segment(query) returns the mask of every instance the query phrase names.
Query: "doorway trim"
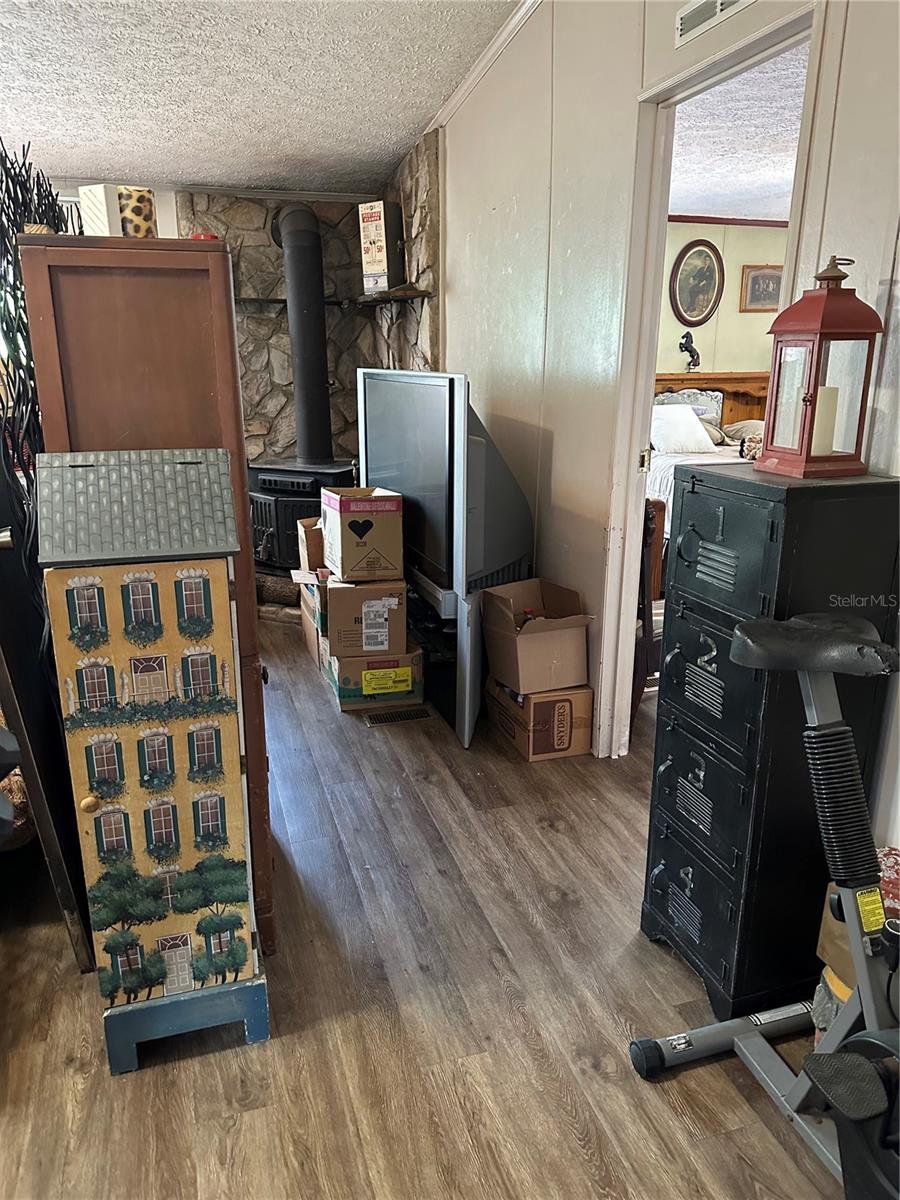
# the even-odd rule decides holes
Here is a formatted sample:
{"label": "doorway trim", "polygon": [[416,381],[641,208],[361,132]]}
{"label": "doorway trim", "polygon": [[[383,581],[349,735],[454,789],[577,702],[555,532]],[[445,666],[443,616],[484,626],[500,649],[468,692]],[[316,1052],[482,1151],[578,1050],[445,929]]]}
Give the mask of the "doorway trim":
{"label": "doorway trim", "polygon": [[[810,151],[816,108],[831,103],[828,119],[833,121],[834,97],[820,94],[820,68],[825,48],[826,9],[839,9],[845,17],[847,0],[833,0],[829,6],[811,2],[799,11],[639,95],[637,147],[620,363],[620,411],[615,430],[601,638],[596,740],[596,753],[601,757],[618,757],[628,752],[634,651],[634,615],[637,610],[645,483],[638,459],[647,442],[653,396],[664,265],[666,227],[676,105],[808,40],[810,48],[785,258],[782,304],[789,303],[795,289],[801,227],[817,218],[807,207]],[[829,73],[832,91],[836,90],[836,72]],[[819,197],[811,195],[813,210]]]}

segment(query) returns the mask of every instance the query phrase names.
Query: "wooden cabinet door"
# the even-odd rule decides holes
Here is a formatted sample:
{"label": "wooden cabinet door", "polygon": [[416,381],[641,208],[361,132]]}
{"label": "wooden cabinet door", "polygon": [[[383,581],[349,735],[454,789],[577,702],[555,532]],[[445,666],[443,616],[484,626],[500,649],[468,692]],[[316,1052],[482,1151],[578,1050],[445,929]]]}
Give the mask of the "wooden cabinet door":
{"label": "wooden cabinet door", "polygon": [[[151,242],[120,238],[22,236],[19,240],[45,445],[48,451],[223,447],[229,450],[240,550],[234,561],[239,641],[244,675],[259,674],[256,590],[235,330],[230,252],[224,243],[159,239]],[[273,948],[270,828],[261,688],[245,689],[244,704],[257,914],[264,947]]]}

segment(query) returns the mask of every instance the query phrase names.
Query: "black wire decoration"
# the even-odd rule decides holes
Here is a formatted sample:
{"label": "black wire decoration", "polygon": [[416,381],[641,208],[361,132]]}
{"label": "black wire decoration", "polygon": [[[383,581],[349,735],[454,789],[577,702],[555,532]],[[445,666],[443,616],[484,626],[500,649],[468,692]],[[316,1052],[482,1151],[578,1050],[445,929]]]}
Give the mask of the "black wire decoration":
{"label": "black wire decoration", "polygon": [[29,161],[30,144],[23,146],[19,154],[9,152],[0,138],[0,431],[0,484],[8,494],[13,545],[21,562],[23,578],[33,604],[45,615],[41,574],[37,560],[37,542],[35,457],[44,447],[17,239],[27,225],[45,226],[55,233],[83,233],[78,205],[64,205],[44,174],[36,170]]}

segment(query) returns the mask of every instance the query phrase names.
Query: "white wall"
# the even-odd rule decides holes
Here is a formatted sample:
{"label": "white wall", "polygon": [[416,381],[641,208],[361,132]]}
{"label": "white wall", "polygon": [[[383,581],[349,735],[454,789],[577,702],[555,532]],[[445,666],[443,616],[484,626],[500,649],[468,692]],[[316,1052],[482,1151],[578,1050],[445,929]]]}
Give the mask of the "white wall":
{"label": "white wall", "polygon": [[[638,95],[809,6],[801,0],[759,0],[676,52],[673,31],[679,0],[584,4],[545,0],[449,121],[446,130],[447,366],[471,375],[474,403],[537,508],[539,569],[579,588],[599,617],[610,486],[610,450],[616,421],[626,254],[631,215]],[[856,258],[852,277],[861,295],[885,312],[897,286],[891,270],[898,221],[897,154],[898,6],[878,0],[854,0],[826,7],[823,61],[819,72],[806,193],[800,220],[799,281],[806,284],[830,252]],[[881,472],[900,470],[897,436],[898,315],[883,344],[881,380],[875,399],[872,465]],[[875,793],[878,836],[900,842],[896,688]]]}
{"label": "white wall", "polygon": [[643,5],[627,2],[589,4],[565,1],[541,4],[446,126],[446,367],[469,374],[473,403],[526,492],[536,514],[538,571],[581,591],[588,610],[600,616],[609,496],[610,450],[618,405],[617,385],[638,106],[630,101],[640,89]]}
{"label": "white wall", "polygon": [[[870,421],[870,465],[877,473],[900,474],[900,423],[898,419],[898,386],[900,382],[900,309],[898,305],[897,238],[900,209],[898,182],[898,121],[897,88],[900,33],[900,5],[872,0],[852,0],[848,6],[832,5],[827,12],[823,66],[819,89],[823,101],[816,113],[810,162],[810,184],[802,218],[798,277],[802,287],[831,253],[855,258],[848,283],[883,316],[887,331],[879,345],[879,366]],[[873,796],[877,840],[900,846],[900,704],[897,677],[891,683]]]}
{"label": "white wall", "polygon": [[688,360],[677,348],[686,327],[677,320],[669,299],[669,279],[677,254],[688,243],[701,237],[716,246],[722,255],[725,274],[725,286],[719,306],[709,321],[691,330],[701,355],[701,370],[713,372],[770,370],[773,340],[768,333],[775,313],[740,313],[742,265],[783,265],[788,229],[768,226],[679,222],[670,222],[667,227],[665,265],[656,370],[661,373],[683,372]]}

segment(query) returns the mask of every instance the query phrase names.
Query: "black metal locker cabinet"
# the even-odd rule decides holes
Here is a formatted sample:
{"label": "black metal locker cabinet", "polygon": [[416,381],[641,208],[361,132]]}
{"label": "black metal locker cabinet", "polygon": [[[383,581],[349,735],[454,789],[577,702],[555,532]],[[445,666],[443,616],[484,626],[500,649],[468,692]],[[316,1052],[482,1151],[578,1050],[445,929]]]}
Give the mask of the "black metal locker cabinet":
{"label": "black metal locker cabinet", "polygon": [[[650,938],[668,941],[703,978],[714,1012],[722,1019],[810,995],[822,967],[814,952],[827,877],[800,738],[806,722],[796,677],[738,668],[728,657],[735,623],[765,615],[783,619],[803,612],[844,610],[871,620],[886,641],[894,637],[897,601],[898,511],[900,480],[871,476],[834,480],[799,480],[756,472],[749,464],[676,467],[675,474],[646,881],[640,926]],[[880,732],[884,681],[844,678],[837,683],[845,716],[853,728],[864,778],[869,779]]]}

